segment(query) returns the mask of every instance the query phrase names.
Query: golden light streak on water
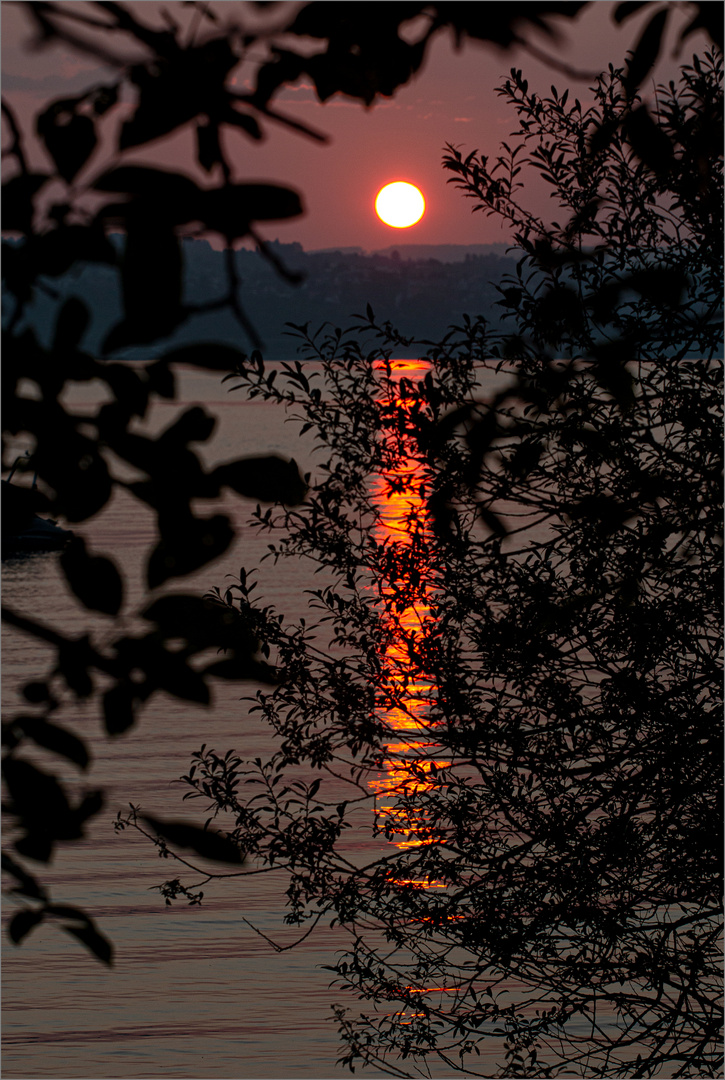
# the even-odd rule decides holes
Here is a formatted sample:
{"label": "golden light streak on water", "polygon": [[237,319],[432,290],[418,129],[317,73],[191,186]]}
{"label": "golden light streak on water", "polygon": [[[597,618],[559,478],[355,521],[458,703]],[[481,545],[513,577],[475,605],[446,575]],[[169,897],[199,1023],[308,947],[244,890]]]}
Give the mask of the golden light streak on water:
{"label": "golden light streak on water", "polygon": [[[383,623],[391,637],[381,656],[387,679],[387,691],[377,713],[390,730],[404,737],[386,743],[384,771],[368,784],[376,794],[376,814],[379,827],[395,838],[392,842],[403,851],[434,842],[421,811],[404,803],[434,786],[428,776],[433,769],[447,766],[450,762],[434,760],[430,752],[435,748],[426,719],[432,689],[423,672],[418,645],[430,613],[428,599],[432,582],[430,567],[412,557],[411,550],[415,541],[424,541],[428,535],[424,462],[416,455],[414,441],[395,431],[383,435],[392,447],[398,438],[400,453],[392,467],[373,481],[373,498],[380,517],[374,537],[398,555],[391,565],[403,567],[402,573],[382,590],[387,601]],[[430,362],[421,360],[391,360],[391,379],[398,386],[402,379],[421,380],[431,368]],[[392,386],[390,404],[397,414],[410,408],[413,399]],[[398,884],[422,888],[441,888],[443,884],[429,879],[396,880]],[[401,593],[406,603],[399,609]]]}

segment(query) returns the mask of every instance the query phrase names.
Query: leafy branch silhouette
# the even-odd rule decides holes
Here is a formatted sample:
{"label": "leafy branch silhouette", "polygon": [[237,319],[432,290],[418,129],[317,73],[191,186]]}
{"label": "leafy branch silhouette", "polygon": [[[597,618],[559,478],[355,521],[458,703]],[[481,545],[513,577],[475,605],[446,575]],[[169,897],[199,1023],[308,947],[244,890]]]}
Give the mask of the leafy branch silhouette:
{"label": "leafy branch silhouette", "polygon": [[[350,328],[291,326],[302,356],[322,367],[286,364],[274,378],[260,360],[229,377],[240,390],[286,408],[316,435],[319,456],[308,497],[298,508],[258,511],[252,520],[271,537],[270,559],[309,559],[329,583],[310,591],[310,619],[292,625],[255,601],[252,574],[207,600],[256,624],[287,678],[256,693],[249,707],[268,723],[277,750],[266,760],[202,746],[182,780],[257,872],[287,871],[287,922],[310,931],[322,921],[343,929],[350,945],[332,968],[336,985],[368,1003],[363,1016],[337,1005],[343,1065],[368,1064],[391,1076],[415,1076],[436,1061],[467,1075],[490,1075],[473,1055],[496,1059],[498,1076],[717,1076],[720,1065],[721,803],[721,627],[722,297],[721,56],[713,51],[683,67],[679,84],[660,88],[654,121],[670,148],[667,165],[633,149],[629,118],[639,106],[622,68],[599,77],[589,109],[555,92],[540,100],[516,69],[500,90],[519,117],[519,130],[495,162],[449,147],[443,163],[479,210],[514,221],[520,261],[500,291],[513,328],[504,335],[468,318],[438,343],[420,342],[421,361],[399,369],[392,358],[399,339],[369,311]],[[533,169],[549,183],[563,222],[546,227],[517,202]],[[166,897],[192,894],[178,877],[159,886]],[[594,153],[588,140],[608,124],[610,136]]]}
{"label": "leafy branch silhouette", "polygon": [[[295,505],[305,497],[305,483],[294,464],[274,458],[234,461],[206,472],[189,443],[208,441],[214,422],[202,407],[190,409],[155,440],[130,432],[156,399],[175,398],[174,364],[184,361],[212,371],[248,370],[247,354],[208,342],[176,351],[162,343],[200,306],[183,303],[181,235],[193,229],[218,233],[227,245],[249,236],[288,278],[259,231],[260,222],[293,218],[302,212],[302,199],[292,188],[239,181],[224,150],[228,133],[257,142],[267,124],[282,124],[312,139],[323,137],[277,109],[275,95],[305,73],[312,79],[321,101],[340,91],[366,104],[394,91],[419,71],[431,42],[440,32],[504,45],[525,42],[527,28],[547,28],[547,14],[573,17],[584,4],[499,5],[484,14],[471,5],[380,4],[372,21],[368,5],[305,4],[285,30],[286,40],[317,38],[323,49],[313,56],[278,44],[276,30],[252,31],[240,15],[220,26],[213,8],[190,4],[191,20],[155,28],[119,3],[98,3],[90,11],[46,2],[25,5],[37,30],[37,47],[58,41],[107,65],[118,75],[75,96],[52,101],[35,120],[48,163],[40,172],[29,167],[25,136],[8,101],[3,102],[10,176],[4,183],[4,230],[17,239],[3,244],[5,419],[2,451],[7,455],[18,436],[30,437],[40,487],[35,506],[79,526],[104,508],[118,489],[154,510],[159,536],[147,558],[147,585],[152,591],[197,569],[227,551],[234,533],[226,515],[196,516],[193,499],[215,499],[224,487],[244,497]],[[12,626],[50,644],[56,652],[47,675],[26,683],[27,711],[8,719],[3,728],[5,779],[14,831],[3,865],[14,881],[12,892],[27,903],[10,924],[12,941],[19,942],[43,919],[55,920],[105,963],[113,958],[110,945],[85,913],[55,905],[24,860],[48,863],[58,845],[74,841],[102,805],[102,793],[90,790],[76,802],[61,776],[37,768],[23,753],[35,744],[58,755],[58,767],[89,768],[85,741],[53,720],[62,694],[96,701],[108,736],[116,737],[129,728],[152,695],[162,689],[185,700],[207,703],[211,677],[275,679],[260,657],[259,625],[220,605],[191,596],[155,598],[145,611],[150,630],[100,644],[90,635],[69,635],[17,610],[2,612]],[[75,299],[59,307],[50,345],[43,345],[26,320],[35,291],[57,296],[53,281],[71,269],[88,264],[113,268],[121,281],[124,317],[108,336],[98,357],[82,347],[92,312]],[[79,535],[61,557],[62,570],[81,605],[115,619],[124,611],[124,581],[112,558],[90,552]],[[204,185],[185,173],[127,164],[130,154],[187,126],[195,132],[195,154],[190,166],[206,177]],[[653,66],[668,17],[657,8],[633,53],[627,81],[630,97]],[[66,384],[96,379],[108,388],[108,400],[89,421],[60,403]],[[252,348],[260,346],[229,257],[225,293],[207,308],[229,307]],[[259,46],[271,48],[271,59],[260,64],[254,89],[243,93],[232,86],[229,74]],[[704,25],[715,39],[722,32],[709,4],[693,4],[691,30]],[[227,660],[198,672],[190,662],[210,646],[227,649]],[[420,13],[428,19],[420,37],[411,44],[401,33],[401,26]],[[102,165],[104,138],[126,101],[127,114]],[[156,354],[132,366],[124,359],[128,348]],[[180,654],[168,648],[172,628],[186,642]],[[617,19],[625,19],[642,4],[618,7]],[[34,382],[41,394],[28,398],[23,380]],[[121,246],[110,238],[114,230],[124,234]],[[141,477],[130,482],[125,465]],[[649,130],[640,108],[640,130]],[[210,833],[206,851],[218,843]]]}

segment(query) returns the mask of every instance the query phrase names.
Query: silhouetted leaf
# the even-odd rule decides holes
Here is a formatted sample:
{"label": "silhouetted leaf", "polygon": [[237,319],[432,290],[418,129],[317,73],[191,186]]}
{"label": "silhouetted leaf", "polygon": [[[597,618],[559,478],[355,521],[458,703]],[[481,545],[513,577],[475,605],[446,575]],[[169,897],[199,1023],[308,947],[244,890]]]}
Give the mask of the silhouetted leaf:
{"label": "silhouetted leaf", "polygon": [[205,442],[212,436],[217,420],[200,406],[192,406],[187,410],[162,433],[161,440],[167,446],[173,445],[184,446],[191,442]]}
{"label": "silhouetted leaf", "polygon": [[295,82],[300,78],[305,69],[305,60],[297,54],[287,49],[277,48],[272,62],[259,67],[256,74],[256,83],[254,91],[254,100],[262,105],[266,105],[280,86],[286,81]]}
{"label": "silhouetted leaf", "polygon": [[45,909],[46,913],[55,917],[69,919],[83,923],[88,923],[88,917],[86,913],[77,907],[66,905],[48,904]]}
{"label": "silhouetted leaf", "polygon": [[156,624],[163,638],[182,638],[197,650],[209,647],[220,649],[241,649],[254,652],[258,647],[257,639],[251,627],[246,624],[240,612],[231,607],[194,596],[172,594],[154,601],[143,613],[144,618]]}
{"label": "silhouetted leaf", "polygon": [[506,537],[507,531],[498,515],[487,508],[480,505],[478,507],[478,513],[481,519],[484,523],[491,531],[495,535],[499,537]]}
{"label": "silhouetted leaf", "polygon": [[590,129],[589,144],[588,143],[589,154],[593,157],[606,151],[619,128],[619,119],[615,118],[594,126]]}
{"label": "silhouetted leaf", "polygon": [[629,94],[633,95],[654,65],[659,54],[660,44],[670,11],[665,8],[657,11],[649,21],[643,31],[628,62],[624,80],[624,84]]}
{"label": "silhouetted leaf", "polygon": [[98,931],[89,919],[87,925],[79,927],[67,925],[61,926],[64,931],[78,940],[94,955],[103,963],[109,966],[113,965],[113,947],[107,938]]}
{"label": "silhouetted leaf", "polygon": [[45,901],[48,895],[38,881],[6,853],[2,853],[2,869],[13,876],[18,883],[9,892]]}
{"label": "silhouetted leaf", "polygon": [[91,117],[79,114],[76,110],[83,98],[71,98],[56,101],[43,113],[37,117],[36,129],[55,163],[59,173],[66,182],[70,183],[86,162],[95,148],[97,141],[94,122]]}
{"label": "silhouetted leaf", "polygon": [[242,863],[243,857],[239,848],[233,842],[217,833],[215,833],[179,822],[169,822],[145,815],[141,818],[162,837],[177,846],[191,849],[200,855],[213,861],[238,865]]}
{"label": "silhouetted leaf", "polygon": [[246,236],[252,222],[286,219],[300,215],[303,209],[299,194],[292,189],[270,184],[227,184],[226,186],[201,193],[199,203],[200,211],[199,216],[208,228],[229,239],[234,239]]}
{"label": "silhouetted leaf", "polygon": [[123,581],[113,562],[105,557],[88,555],[83,538],[76,536],[68,544],[60,557],[60,563],[71,589],[88,608],[112,615],[117,614],[123,603]]}
{"label": "silhouetted leaf", "polygon": [[42,718],[27,716],[16,718],[14,723],[20,727],[24,734],[38,745],[50,750],[69,759],[85,770],[90,760],[87,748],[83,741],[62,727],[50,723]]}
{"label": "silhouetted leaf", "polygon": [[59,669],[69,688],[80,698],[87,698],[93,693],[94,685],[90,672],[94,662],[93,653],[88,644],[88,636],[80,639],[64,641],[58,648]]}
{"label": "silhouetted leaf", "polygon": [[[193,212],[201,189],[187,176],[176,171],[138,165],[123,165],[112,168],[96,177],[90,186],[99,191],[124,193],[136,197],[141,197],[150,204],[156,205],[163,211],[168,212],[168,207],[178,207],[180,213]],[[188,216],[180,220],[190,220]]]}
{"label": "silhouetted leaf", "polygon": [[583,231],[589,231],[586,227],[596,220],[597,213],[601,205],[601,199],[597,197],[586,202],[572,217],[567,227],[567,235],[572,237],[576,236]]}
{"label": "silhouetted leaf", "polygon": [[201,103],[190,98],[191,86],[180,87],[176,79],[169,80],[165,65],[156,65],[152,71],[140,65],[131,71],[131,79],[139,85],[140,99],[132,116],[123,124],[119,139],[119,149],[124,150],[138,146],[170,133],[199,114]]}
{"label": "silhouetted leaf", "polygon": [[615,531],[632,513],[632,509],[624,505],[613,497],[594,495],[583,497],[577,504],[562,505],[562,508],[572,520],[587,519],[601,522],[607,532]]}
{"label": "silhouetted leaf", "polygon": [[634,405],[633,376],[626,366],[627,362],[634,360],[631,346],[623,342],[614,342],[610,344],[594,346],[592,353],[596,360],[595,374],[600,385],[611,393],[622,410],[627,411]]}
{"label": "silhouetted leaf", "polygon": [[149,670],[149,679],[155,687],[179,699],[204,705],[208,705],[211,699],[209,689],[203,674],[193,669],[187,662],[185,657],[164,651],[156,656],[153,670]]}
{"label": "silhouetted leaf", "polygon": [[457,511],[451,504],[451,494],[449,490],[435,492],[428,498],[427,508],[432,520],[433,530],[438,540],[445,544],[455,538],[458,519]]}
{"label": "silhouetted leaf", "polygon": [[626,133],[633,150],[644,164],[658,175],[664,175],[674,167],[676,159],[673,146],[670,140],[658,124],[653,120],[646,106],[642,105],[628,115],[625,122]]}
{"label": "silhouetted leaf", "polygon": [[521,289],[517,288],[508,288],[506,289],[499,289],[503,296],[502,300],[497,302],[499,306],[516,309],[519,305],[523,294]]}
{"label": "silhouetted leaf", "polygon": [[620,24],[628,19],[640,9],[647,6],[648,0],[627,0],[616,5],[613,18],[616,23]]}
{"label": "silhouetted leaf", "polygon": [[51,858],[54,843],[59,840],[72,840],[82,836],[83,821],[98,809],[91,803],[98,795],[90,796],[76,808],[70,806],[66,793],[56,777],[39,769],[24,759],[6,756],[3,763],[3,776],[12,801],[7,810],[19,818],[19,823],[25,831],[25,835],[16,840],[14,846],[19,853],[40,861],[47,861]]}
{"label": "silhouetted leaf", "polygon": [[62,275],[76,263],[85,261],[115,265],[117,259],[115,249],[98,225],[62,225],[46,233],[31,238],[29,252],[33,258],[37,272],[53,277]]}
{"label": "silhouetted leaf", "polygon": [[157,624],[164,634],[170,635],[177,632],[179,636],[186,636],[200,620],[204,621],[212,607],[199,596],[180,594],[170,594],[155,600],[142,612],[143,618]]}
{"label": "silhouetted leaf", "polygon": [[198,122],[196,131],[197,139],[197,158],[202,167],[209,173],[222,159],[222,153],[219,138],[219,130],[216,123],[202,123]]}
{"label": "silhouetted leaf", "polygon": [[123,733],[135,723],[134,706],[134,695],[129,686],[123,683],[119,683],[104,693],[103,698],[103,708],[106,732],[113,736]]}
{"label": "silhouetted leaf", "polygon": [[230,106],[228,109],[223,112],[222,117],[224,122],[239,128],[256,141],[262,140],[262,131],[255,117],[249,113],[238,111]]}
{"label": "silhouetted leaf", "polygon": [[527,4],[525,8],[501,6],[444,3],[437,6],[442,18],[450,18],[458,41],[464,33],[478,40],[489,41],[503,47],[509,46],[520,37],[522,27],[529,23],[546,32],[551,32],[545,21],[546,14],[558,15],[565,14],[573,18],[586,3],[578,2],[572,4],[560,3],[545,3]]}
{"label": "silhouetted leaf", "polygon": [[634,288],[644,297],[650,300],[674,307],[678,306],[681,302],[683,293],[687,286],[687,277],[681,270],[672,270],[665,268],[654,267],[628,276],[622,284]]}
{"label": "silhouetted leaf", "polygon": [[228,35],[221,35],[199,45],[180,48],[175,43],[149,65],[139,64],[131,69],[130,78],[139,88],[139,102],[134,114],[123,126],[120,138],[120,149],[132,147],[170,133],[181,125],[202,114],[213,116],[228,102],[224,85],[228,73],[240,61]]}
{"label": "silhouetted leaf", "polygon": [[712,42],[723,52],[725,26],[722,17],[722,13],[715,4],[706,0],[692,5],[698,10],[690,23],[681,32],[680,38],[683,42],[689,35],[703,28]]}
{"label": "silhouetted leaf", "polygon": [[19,911],[13,916],[8,925],[8,935],[14,944],[19,944],[28,934],[32,929],[43,921],[44,915],[43,909],[34,910],[26,908]]}
{"label": "silhouetted leaf", "polygon": [[75,810],[74,814],[79,823],[83,823],[89,818],[99,813],[104,805],[104,796],[102,791],[96,790],[85,795]]}
{"label": "silhouetted leaf", "polygon": [[110,498],[112,486],[107,467],[96,441],[79,434],[58,405],[40,406],[37,419],[39,430],[47,430],[48,438],[39,441],[35,454],[38,472],[55,491],[54,509],[56,513],[61,513],[72,523],[84,520],[100,510]]}
{"label": "silhouetted leaf", "polygon": [[34,212],[33,198],[50,177],[44,173],[27,173],[13,177],[5,182],[2,186],[2,221],[4,230],[26,233],[31,232]]}
{"label": "silhouetted leaf", "polygon": [[104,378],[115,397],[124,419],[124,424],[128,423],[128,418],[135,416],[144,417],[148,403],[148,386],[139,373],[122,363],[104,363],[103,372]]}
{"label": "silhouetted leaf", "polygon": [[170,225],[155,215],[145,213],[134,216],[128,224],[126,242],[121,262],[121,273],[125,321],[110,334],[104,343],[104,352],[131,344],[147,342],[171,334],[182,317],[181,298],[182,259],[179,242]]}
{"label": "silhouetted leaf", "polygon": [[169,368],[167,360],[163,359],[147,366],[145,371],[149,389],[161,397],[168,399],[174,399],[176,380],[174,374]]}
{"label": "silhouetted leaf", "polygon": [[451,410],[441,418],[431,436],[431,446],[437,452],[452,437],[457,428],[466,423],[471,417],[474,407],[470,404],[466,404]]}
{"label": "silhouetted leaf", "polygon": [[34,827],[55,828],[70,819],[70,808],[66,794],[57,778],[23,759],[14,757],[6,757],[3,762],[3,777],[12,800],[11,812],[19,815]]}
{"label": "silhouetted leaf", "polygon": [[297,505],[304,500],[307,490],[307,484],[300,475],[296,462],[271,455],[270,456],[246,458],[218,466],[211,476],[221,486],[229,486],[240,495],[268,502],[280,502],[290,505]]}
{"label": "silhouetted leaf", "polygon": [[71,298],[62,305],[57,320],[53,348],[54,351],[63,350],[67,351],[77,348],[88,326],[90,318],[86,305],[80,300],[76,298]]}
{"label": "silhouetted leaf", "polygon": [[216,515],[210,518],[190,519],[179,519],[178,525],[183,531],[180,536],[175,522],[169,522],[159,543],[150,556],[147,571],[148,588],[156,588],[170,578],[185,575],[198,569],[225,552],[235,536],[227,516]]}
{"label": "silhouetted leaf", "polygon": [[511,472],[516,478],[521,479],[525,477],[535,468],[541,457],[543,449],[540,443],[533,441],[527,441],[521,443],[516,449],[509,463],[509,468]]}
{"label": "silhouetted leaf", "polygon": [[54,845],[54,838],[45,831],[31,831],[14,842],[14,848],[20,854],[35,861],[49,863],[53,855]]}

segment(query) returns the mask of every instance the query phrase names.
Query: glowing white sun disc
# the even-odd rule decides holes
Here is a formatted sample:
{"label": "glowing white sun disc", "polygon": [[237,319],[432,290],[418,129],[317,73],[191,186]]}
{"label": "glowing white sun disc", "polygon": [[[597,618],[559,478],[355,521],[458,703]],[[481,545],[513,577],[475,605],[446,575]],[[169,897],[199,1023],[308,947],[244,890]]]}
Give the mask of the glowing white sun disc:
{"label": "glowing white sun disc", "polygon": [[406,182],[398,181],[386,185],[379,192],[375,201],[375,209],[378,216],[384,223],[395,228],[406,228],[412,226],[420,220],[425,210],[425,201],[422,194],[418,188],[412,184]]}

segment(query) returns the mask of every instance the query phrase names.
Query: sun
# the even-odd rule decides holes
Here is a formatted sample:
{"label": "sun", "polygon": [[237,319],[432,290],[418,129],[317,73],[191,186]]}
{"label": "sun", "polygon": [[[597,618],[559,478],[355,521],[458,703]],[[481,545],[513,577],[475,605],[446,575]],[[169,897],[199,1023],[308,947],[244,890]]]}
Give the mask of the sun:
{"label": "sun", "polygon": [[407,228],[417,223],[423,215],[425,210],[425,200],[420,190],[411,183],[400,181],[386,184],[378,193],[375,202],[375,210],[379,218],[386,224],[395,228]]}

